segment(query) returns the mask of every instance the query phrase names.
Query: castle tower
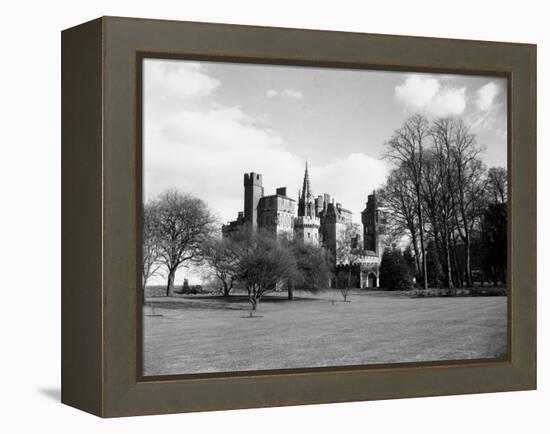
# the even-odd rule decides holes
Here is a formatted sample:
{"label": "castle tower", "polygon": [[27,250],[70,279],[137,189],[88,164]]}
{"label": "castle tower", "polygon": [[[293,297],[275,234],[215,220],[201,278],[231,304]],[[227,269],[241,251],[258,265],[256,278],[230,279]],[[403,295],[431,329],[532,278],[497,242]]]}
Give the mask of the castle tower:
{"label": "castle tower", "polygon": [[264,196],[259,200],[257,208],[258,216],[257,220],[259,229],[268,234],[281,238],[291,239],[293,237],[296,206],[295,200],[287,196],[287,191],[286,187],[281,187],[276,189],[276,193],[273,195]]}
{"label": "castle tower", "polygon": [[380,206],[374,190],[370,196],[369,194],[365,210],[361,213],[361,217],[363,225],[363,231],[364,249],[373,252],[379,256],[381,255],[384,247],[386,219],[386,212],[384,208]]}
{"label": "castle tower", "polygon": [[317,214],[316,205],[316,201],[311,190],[307,161],[306,163],[302,189],[299,193],[298,212],[298,216],[295,220],[294,229],[296,238],[307,244],[319,245],[320,239],[319,229],[320,225],[320,220]]}
{"label": "castle tower", "polygon": [[264,194],[264,189],[262,185],[262,175],[254,172],[244,173],[244,223],[250,224],[254,232],[257,228],[258,224],[258,210],[257,212],[258,203]]}
{"label": "castle tower", "polygon": [[320,232],[322,235],[323,244],[329,253],[329,259],[333,268],[337,265],[337,251],[341,244],[341,237],[347,226],[352,223],[352,212],[343,208],[340,203],[334,203],[334,199],[326,198],[330,201],[321,215],[320,221],[321,223]]}

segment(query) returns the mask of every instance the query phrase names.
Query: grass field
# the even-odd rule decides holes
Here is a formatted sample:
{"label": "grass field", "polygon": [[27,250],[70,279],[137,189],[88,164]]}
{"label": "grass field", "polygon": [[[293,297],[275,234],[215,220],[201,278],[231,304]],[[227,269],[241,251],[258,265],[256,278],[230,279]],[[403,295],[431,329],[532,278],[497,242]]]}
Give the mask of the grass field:
{"label": "grass field", "polygon": [[295,301],[286,301],[285,294],[269,297],[262,301],[256,318],[249,318],[249,305],[243,297],[235,296],[227,300],[220,297],[204,296],[150,297],[144,309],[144,375],[160,375],[287,368],[295,368],[383,363],[468,359],[495,357],[506,353],[507,297],[470,297],[414,298],[383,292],[364,292],[351,294],[349,302],[345,303],[338,292],[328,291],[317,295],[299,293]]}

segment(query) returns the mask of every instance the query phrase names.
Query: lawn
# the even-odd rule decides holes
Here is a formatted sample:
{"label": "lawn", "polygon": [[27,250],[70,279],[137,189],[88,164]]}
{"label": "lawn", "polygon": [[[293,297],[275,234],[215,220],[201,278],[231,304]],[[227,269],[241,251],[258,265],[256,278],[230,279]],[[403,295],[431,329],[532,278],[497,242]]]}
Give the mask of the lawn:
{"label": "lawn", "polygon": [[507,297],[468,297],[414,298],[382,292],[353,293],[346,304],[338,292],[328,291],[317,295],[299,293],[295,301],[287,301],[283,293],[262,300],[256,318],[248,318],[249,306],[244,298],[237,296],[226,300],[220,297],[204,296],[150,297],[144,309],[144,375],[157,375],[307,367],[486,358],[499,356],[506,352]]}

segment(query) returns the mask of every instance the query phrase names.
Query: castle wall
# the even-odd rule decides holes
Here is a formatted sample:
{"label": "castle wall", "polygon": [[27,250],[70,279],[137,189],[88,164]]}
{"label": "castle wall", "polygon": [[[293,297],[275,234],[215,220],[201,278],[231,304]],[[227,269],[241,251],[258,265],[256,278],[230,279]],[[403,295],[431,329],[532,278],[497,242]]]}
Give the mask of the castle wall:
{"label": "castle wall", "polygon": [[323,246],[328,250],[329,254],[330,263],[332,267],[335,267],[337,263],[337,252],[339,245],[339,241],[345,231],[346,226],[343,222],[329,221],[331,222],[326,222],[321,226],[321,230],[323,238]]}
{"label": "castle wall", "polygon": [[274,195],[262,197],[258,204],[258,219],[257,221],[259,229],[279,237],[286,236],[292,238],[294,231],[294,218],[296,206],[294,200],[285,196],[279,195]]}

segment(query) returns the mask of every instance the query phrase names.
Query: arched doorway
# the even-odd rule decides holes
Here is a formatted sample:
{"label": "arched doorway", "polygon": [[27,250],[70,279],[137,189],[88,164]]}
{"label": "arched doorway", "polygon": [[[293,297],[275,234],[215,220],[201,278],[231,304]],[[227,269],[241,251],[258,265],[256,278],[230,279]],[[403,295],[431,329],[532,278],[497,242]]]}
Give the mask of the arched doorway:
{"label": "arched doorway", "polygon": [[369,274],[368,272],[367,282],[367,286],[372,288],[373,287],[377,287],[377,277],[375,273],[374,272],[370,272]]}

